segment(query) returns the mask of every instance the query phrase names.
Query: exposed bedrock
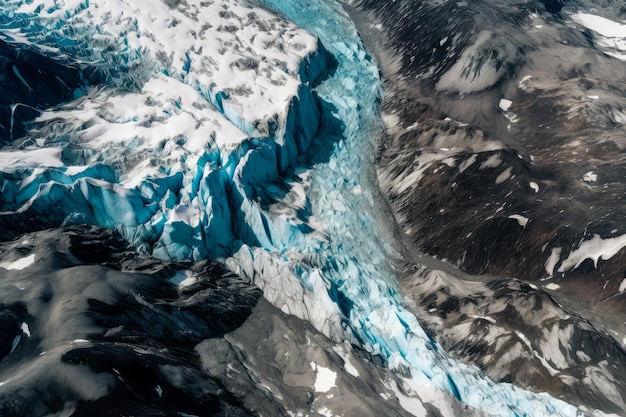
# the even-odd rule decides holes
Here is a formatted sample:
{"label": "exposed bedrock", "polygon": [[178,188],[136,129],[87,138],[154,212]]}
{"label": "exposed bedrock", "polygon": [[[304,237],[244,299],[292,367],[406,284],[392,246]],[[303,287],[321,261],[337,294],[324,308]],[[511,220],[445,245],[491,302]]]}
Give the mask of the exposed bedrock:
{"label": "exposed bedrock", "polygon": [[566,310],[552,297],[536,286],[512,279],[501,279],[484,282],[463,281],[443,272],[404,264],[402,268],[403,283],[408,299],[429,332],[453,356],[475,364],[494,380],[507,382],[536,391],[547,392],[572,404],[609,413],[621,415],[626,407],[623,399],[626,393],[623,381],[626,353],[612,337],[597,329],[588,321]]}
{"label": "exposed bedrock", "polygon": [[[609,57],[596,40],[599,35],[573,20],[573,3],[529,2],[519,5],[495,1],[461,2],[394,2],[360,1],[351,9],[369,49],[375,53],[386,78],[383,114],[387,136],[381,145],[378,161],[378,180],[410,245],[476,276],[467,281],[419,267],[404,267],[402,286],[417,315],[440,343],[455,356],[473,362],[493,378],[551,393],[572,403],[623,415],[623,373],[616,364],[623,362],[625,296],[626,216],[623,207],[624,186],[623,131],[624,62]],[[530,286],[512,278],[493,280],[494,276],[518,278],[534,285]],[[415,256],[437,269],[439,263]],[[600,11],[615,4],[595,4]]]}
{"label": "exposed bedrock", "polygon": [[[620,341],[626,334],[624,324],[617,317],[626,311],[624,275],[626,260],[626,212],[622,209],[625,185],[623,96],[626,92],[623,61],[613,58],[598,33],[583,25],[579,13],[592,5],[601,16],[616,15],[614,3],[565,2],[559,13],[548,13],[540,2],[514,6],[497,1],[461,2],[421,2],[414,8],[405,1],[384,7],[376,1],[362,1],[356,15],[371,50],[375,51],[388,82],[383,108],[388,137],[381,147],[379,174],[383,191],[387,194],[407,237],[422,250],[473,274],[509,276],[541,284],[546,289],[563,296],[560,302],[578,312],[580,306],[588,318],[613,331]],[[364,16],[381,23],[386,34],[382,39],[374,24],[368,25]]]}
{"label": "exposed bedrock", "polygon": [[77,416],[106,410],[110,413],[152,415],[167,413],[250,415],[239,399],[226,390],[220,380],[203,373],[194,346],[206,339],[219,338],[239,327],[249,317],[261,294],[259,289],[244,282],[218,264],[209,262],[193,266],[159,262],[139,257],[117,233],[106,229],[76,227],[68,229],[53,229],[23,236],[15,241],[0,245],[3,262],[0,272],[2,296],[3,337],[9,329],[17,330],[11,349],[0,363],[0,375],[3,382],[0,409],[2,416],[45,415],[59,413]]}
{"label": "exposed bedrock", "polygon": [[[262,298],[260,289],[227,270],[218,262],[182,263],[164,262],[139,256],[117,232],[94,227],[76,226],[27,234],[11,242],[0,243],[0,378],[2,385],[0,413],[7,417],[60,414],[75,416],[100,415],[168,415],[283,416],[301,414],[320,416],[330,413],[348,416],[407,416],[406,401],[424,409],[424,415],[439,416],[439,411],[425,400],[424,405],[405,395],[405,377],[385,369],[383,359],[355,349],[347,342],[335,342],[322,335],[308,323],[281,311]],[[460,415],[483,416],[442,391],[437,393],[448,401],[446,408]]]}
{"label": "exposed bedrock", "polygon": [[25,134],[24,122],[40,116],[41,110],[73,99],[77,91],[85,86],[86,82],[80,69],[71,63],[55,60],[24,45],[18,45],[5,41],[0,33],[0,92],[0,146],[4,146],[15,138],[19,138]]}

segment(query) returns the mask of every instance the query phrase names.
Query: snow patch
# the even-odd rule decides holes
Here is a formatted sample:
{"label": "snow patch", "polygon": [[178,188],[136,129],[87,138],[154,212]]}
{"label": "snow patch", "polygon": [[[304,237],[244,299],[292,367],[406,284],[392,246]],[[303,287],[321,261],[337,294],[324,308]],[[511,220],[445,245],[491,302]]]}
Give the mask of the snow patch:
{"label": "snow patch", "polygon": [[545,285],[545,288],[549,290],[556,290],[560,289],[560,285],[555,283],[552,283]]}
{"label": "snow patch", "polygon": [[11,348],[9,352],[9,353],[13,353],[21,340],[21,335],[18,335],[13,339]]}
{"label": "snow patch", "polygon": [[343,366],[345,371],[351,375],[355,377],[359,377],[359,372],[352,364],[350,360],[350,349],[349,345],[340,346],[336,345],[333,350],[341,357],[344,362]]}
{"label": "snow patch", "polygon": [[512,171],[512,167],[509,167],[500,174],[498,176],[495,181],[496,184],[500,184],[504,182],[510,178],[511,176]]}
{"label": "snow patch", "polygon": [[576,269],[585,259],[592,259],[597,269],[598,260],[608,260],[616,254],[623,248],[626,247],[626,234],[613,238],[603,239],[595,233],[592,238],[582,243],[579,248],[569,254],[568,258],[561,265],[558,272],[564,272],[568,270]]}
{"label": "snow patch", "polygon": [[337,385],[335,385],[337,374],[329,369],[318,365],[314,362],[310,362],[312,369],[316,371],[316,379],[314,385],[315,392],[327,392]]}
{"label": "snow patch", "polygon": [[471,315],[469,317],[471,318],[485,320],[493,324],[496,324],[496,320],[491,317],[487,316],[483,316]]}
{"label": "snow patch", "polygon": [[509,218],[516,220],[521,227],[525,228],[529,220],[528,218],[518,214],[513,214],[515,215],[510,215]]}
{"label": "snow patch", "polygon": [[466,48],[461,56],[451,68],[441,77],[436,85],[437,90],[442,91],[452,91],[460,93],[470,93],[480,91],[492,86],[498,82],[505,73],[505,68],[492,58],[491,45],[493,41],[494,33],[487,30],[482,30],[476,37],[475,43]]}
{"label": "snow patch", "polygon": [[0,263],[0,267],[9,270],[22,270],[34,264],[35,260],[35,253],[30,255],[12,262],[6,262]]}
{"label": "snow patch", "polygon": [[458,168],[460,173],[464,172],[465,170],[475,163],[477,159],[477,155],[475,154],[474,153],[471,157],[461,163]]}
{"label": "snow patch", "polygon": [[193,271],[186,270],[184,271],[180,271],[176,273],[173,277],[169,279],[169,282],[181,288],[187,287],[197,282],[198,278]]}
{"label": "snow patch", "polygon": [[417,398],[410,397],[406,395],[400,390],[395,381],[391,381],[388,387],[392,390],[399,402],[401,407],[406,411],[412,415],[418,417],[426,416],[427,414],[426,410],[421,401]]}
{"label": "snow patch", "polygon": [[588,362],[592,360],[591,359],[587,354],[582,351],[576,351],[576,355],[579,360],[584,362]]}
{"label": "snow patch", "polygon": [[604,53],[615,58],[622,60],[626,60],[626,24],[621,23],[599,16],[587,13],[580,12],[571,16],[573,20],[596,34],[595,38],[595,42]]}
{"label": "snow patch", "polygon": [[[496,153],[492,155],[480,165],[479,169],[482,170],[489,168],[495,168],[499,166],[502,162],[500,155]],[[445,159],[443,162],[445,163]]]}
{"label": "snow patch", "polygon": [[545,269],[548,275],[551,276],[554,274],[554,269],[559,261],[561,256],[562,248],[560,247],[554,247],[551,251],[549,258],[546,261],[545,265]]}
{"label": "snow patch", "polygon": [[499,100],[499,108],[505,112],[509,110],[512,104],[512,101],[507,99],[503,99],[505,98]]}
{"label": "snow patch", "polygon": [[593,182],[597,181],[597,176],[593,171],[589,171],[583,175],[583,181],[588,182]]}

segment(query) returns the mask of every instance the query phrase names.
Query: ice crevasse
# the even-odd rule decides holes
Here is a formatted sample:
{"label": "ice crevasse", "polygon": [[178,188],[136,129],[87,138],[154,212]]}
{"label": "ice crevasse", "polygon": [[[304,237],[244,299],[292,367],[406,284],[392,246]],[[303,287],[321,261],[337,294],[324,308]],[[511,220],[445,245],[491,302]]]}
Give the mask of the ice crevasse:
{"label": "ice crevasse", "polygon": [[[75,92],[75,99],[59,107],[43,109],[28,133],[0,151],[1,189],[0,230],[4,239],[20,232],[71,223],[87,223],[114,228],[145,254],[167,259],[192,260],[221,257],[233,269],[262,287],[265,297],[285,311],[307,320],[331,338],[347,340],[385,358],[391,368],[408,370],[407,390],[417,397],[424,386],[444,391],[472,407],[497,416],[576,416],[584,413],[545,394],[537,394],[486,379],[476,368],[455,362],[426,335],[413,315],[404,308],[393,279],[392,250],[380,230],[372,157],[379,119],[377,105],[381,92],[378,71],[368,58],[357,33],[338,2],[322,0],[305,4],[289,0],[267,0],[263,4],[310,31],[305,31],[281,16],[239,1],[185,2],[42,0],[27,2],[9,0],[0,12],[0,37],[16,47],[45,49],[48,55],[81,69],[85,84]],[[24,88],[29,88],[29,78],[16,67]]]}
{"label": "ice crevasse", "polygon": [[[48,54],[82,68],[86,85],[76,91],[76,99],[60,107],[43,110],[27,136],[1,154],[3,199],[0,217],[4,239],[21,232],[68,223],[89,223],[117,229],[142,252],[161,258],[195,260],[229,255],[239,239],[254,245],[274,243],[269,220],[254,208],[255,188],[276,182],[309,146],[319,124],[319,108],[309,85],[328,67],[328,56],[315,37],[284,19],[236,1],[200,2],[171,9],[164,3],[119,1],[11,2],[2,11],[2,38],[20,47],[47,48]],[[300,223],[277,226],[288,235],[299,234]],[[30,80],[22,76],[25,89]]]}

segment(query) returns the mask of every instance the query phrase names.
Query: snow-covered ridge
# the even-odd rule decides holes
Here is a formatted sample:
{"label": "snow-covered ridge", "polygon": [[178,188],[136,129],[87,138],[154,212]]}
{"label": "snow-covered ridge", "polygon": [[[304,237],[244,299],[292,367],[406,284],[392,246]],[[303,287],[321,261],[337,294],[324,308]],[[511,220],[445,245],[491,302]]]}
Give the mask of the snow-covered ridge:
{"label": "snow-covered ridge", "polygon": [[589,13],[578,12],[571,17],[575,22],[581,25],[595,34],[595,39],[599,48],[606,54],[623,61],[626,61],[626,22],[617,22],[604,17]]}
{"label": "snow-covered ridge", "polygon": [[[314,36],[282,18],[239,1],[186,2],[88,1],[10,1],[0,13],[0,35],[9,41],[43,49],[81,65],[89,80],[101,86],[76,93],[81,97],[64,106],[44,111],[27,137],[13,149],[4,149],[0,156],[3,196],[1,220],[7,234],[67,223],[90,223],[118,229],[142,251],[162,258],[193,259],[228,255],[234,242],[264,236],[272,243],[267,224],[274,220],[263,219],[250,201],[256,185],[266,185],[278,179],[309,146],[319,122],[319,110],[310,85],[328,66],[327,54]],[[26,216],[39,220],[32,224],[19,222]]]}

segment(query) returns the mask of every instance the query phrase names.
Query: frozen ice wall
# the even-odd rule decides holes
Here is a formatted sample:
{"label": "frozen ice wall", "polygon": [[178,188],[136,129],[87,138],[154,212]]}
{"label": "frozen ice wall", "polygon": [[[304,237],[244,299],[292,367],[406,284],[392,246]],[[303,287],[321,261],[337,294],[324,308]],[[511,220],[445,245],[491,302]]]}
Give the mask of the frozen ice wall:
{"label": "frozen ice wall", "polygon": [[[253,205],[255,186],[276,181],[309,146],[318,126],[319,110],[310,85],[328,65],[326,53],[313,36],[280,17],[237,1],[195,2],[133,2],[117,0],[105,2],[9,1],[0,12],[0,35],[11,45],[36,49],[82,69],[86,85],[75,92],[76,99],[58,108],[42,109],[30,132],[0,152],[3,198],[0,218],[4,239],[26,231],[68,223],[89,223],[118,229],[144,253],[170,259],[201,259],[229,254],[239,238],[252,244],[273,242],[266,220]],[[29,76],[16,65],[13,70],[25,89],[30,89]],[[286,233],[299,234],[299,224],[288,226]]]}

